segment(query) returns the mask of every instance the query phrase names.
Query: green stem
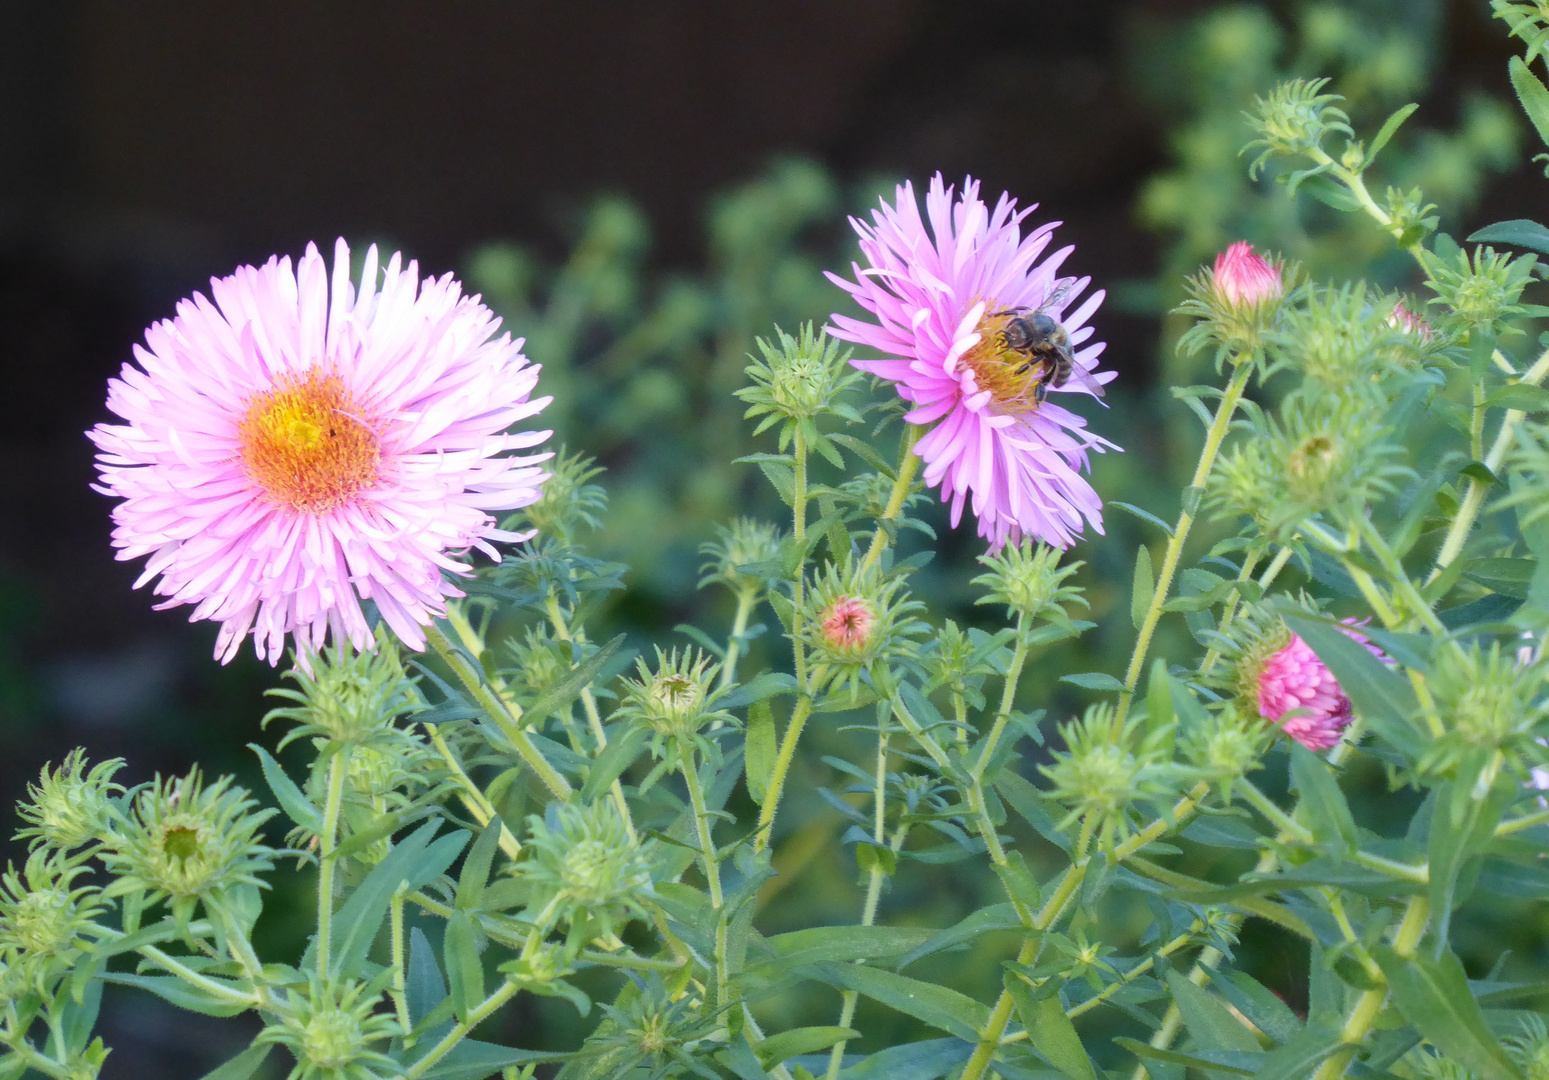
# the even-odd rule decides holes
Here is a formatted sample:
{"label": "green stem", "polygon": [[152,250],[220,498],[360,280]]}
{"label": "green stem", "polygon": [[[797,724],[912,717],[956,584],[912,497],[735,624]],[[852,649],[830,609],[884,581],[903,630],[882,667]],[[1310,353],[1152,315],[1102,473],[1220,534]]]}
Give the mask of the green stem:
{"label": "green stem", "polygon": [[[1356,1052],[1365,1040],[1387,997],[1387,988],[1385,984],[1366,991],[1353,1006],[1341,1031],[1342,1046],[1326,1059],[1311,1080],[1340,1080]],[[1398,956],[1405,959],[1413,958],[1428,921],[1429,905],[1425,896],[1417,895],[1410,899],[1403,918],[1394,936],[1392,946]]]}
{"label": "green stem", "polygon": [[317,915],[317,968],[320,975],[328,975],[331,970],[331,921],[333,898],[333,884],[337,828],[342,800],[345,769],[349,747],[342,745],[337,747],[330,761],[329,774],[322,833],[320,837]]}
{"label": "green stem", "polygon": [[145,945],[135,949],[137,953],[185,981],[222,1000],[248,1008],[259,1008],[260,1000],[256,987],[254,994],[241,994],[192,970],[154,946]]}
{"label": "green stem", "polygon": [[[605,748],[608,742],[601,720],[595,696],[590,686],[582,687],[581,696],[589,727],[597,744],[598,753]],[[610,792],[625,827],[626,833],[632,843],[638,843],[638,836],[620,778],[615,778],[610,787]],[[555,591],[551,588],[546,599],[547,610],[557,635],[565,642],[570,643],[574,641],[566,619],[559,607]]]}
{"label": "green stem", "polygon": [[802,730],[811,712],[812,698],[803,692],[797,699],[793,713],[778,751],[765,800],[760,809],[757,833],[754,844],[754,851],[762,851],[771,841],[773,824],[786,780]]}
{"label": "green stem", "polygon": [[[1141,625],[1116,712],[1114,730],[1121,728],[1141,675],[1152,637],[1159,620],[1193,520],[1193,514],[1187,509],[1180,509],[1178,520],[1166,548],[1156,586]],[[1238,362],[1207,433],[1205,442],[1189,490],[1202,492],[1254,365],[1252,358],[1243,358]]]}
{"label": "green stem", "polygon": [[[439,725],[424,725],[432,744],[459,785],[459,796],[465,807],[481,826],[486,826],[497,817],[496,811],[483,792],[470,778],[455,757],[440,731]],[[500,844],[503,851],[514,861],[520,855],[521,845],[502,821]]]}
{"label": "green stem", "polygon": [[458,678],[489,715],[526,763],[530,766],[557,799],[568,802],[575,792],[565,777],[558,773],[536,748],[520,725],[521,717],[520,707],[497,696],[485,682],[481,673],[473,668],[466,657],[459,653],[439,628],[433,624],[425,629],[428,640]]}
{"label": "green stem", "polygon": [[[792,502],[793,524],[793,541],[798,551],[806,552],[807,448],[805,438],[798,426],[794,437],[793,496]],[[792,580],[792,619],[791,636],[793,651],[794,672],[797,683],[803,692],[809,692],[805,654],[800,635],[805,581],[805,554],[795,568]]]}
{"label": "green stem", "polygon": [[506,981],[481,1003],[470,1011],[467,1020],[457,1025],[433,1048],[410,1068],[399,1074],[398,1080],[415,1080],[426,1072],[448,1053],[480,1023],[521,990],[518,984]]}
{"label": "green stem", "polygon": [[716,946],[715,950],[716,1000],[717,1007],[724,1005],[728,995],[727,983],[728,979],[726,925],[723,908],[724,902],[717,855],[713,842],[710,820],[691,753],[683,754],[687,747],[681,747],[680,752],[680,765],[688,790],[699,838],[704,872],[708,883],[711,903],[715,918]]}
{"label": "green stem", "polygon": [[746,630],[748,621],[759,599],[759,589],[739,589],[736,610],[728,641],[718,686],[721,691],[729,690],[736,682],[736,669],[741,649],[741,639]]}
{"label": "green stem", "polygon": [[981,780],[993,756],[999,740],[1010,717],[1019,679],[1028,653],[1025,630],[1026,616],[1019,612],[1016,630],[1016,646],[1005,677],[1001,702],[991,729],[977,761],[971,771],[972,782],[977,786]]}
{"label": "green stem", "polygon": [[1188,931],[1174,938],[1127,972],[1117,981],[1108,985],[1097,995],[1068,1009],[1067,1016],[1073,1019],[1096,1007],[1135,979],[1150,971],[1158,957],[1165,957],[1185,947],[1193,940],[1194,934],[1203,929],[1203,923],[1196,920]]}
{"label": "green stem", "polygon": [[[1003,991],[992,1010],[990,1018],[959,1080],[981,1080],[989,1066],[1010,1021],[1014,1005],[1009,992]],[[1183,821],[1209,793],[1210,785],[1201,782],[1177,802],[1168,816],[1155,821],[1114,849],[1114,859],[1118,862],[1158,839],[1171,829],[1181,827]],[[1054,891],[1034,919],[1033,930],[1042,932],[1057,922],[1076,893],[1091,863],[1091,858],[1083,853],[1079,860],[1066,869]],[[1018,965],[1027,965],[1036,961],[1042,936],[1034,933],[1025,939],[1017,960]]]}
{"label": "green stem", "polygon": [[[1470,476],[1462,503],[1449,529],[1425,584],[1430,585],[1461,553],[1484,501],[1488,485]],[[1483,462],[1492,473],[1498,470],[1511,446],[1513,429],[1526,416],[1521,410],[1510,409],[1506,413],[1491,449]],[[1549,349],[1546,349],[1519,381],[1524,385],[1539,385],[1549,374]]]}
{"label": "green stem", "polygon": [[877,527],[860,567],[863,573],[874,565],[887,545],[887,532],[880,523],[896,518],[902,509],[921,463],[922,459],[911,451],[925,430],[922,426],[912,425],[907,426],[901,447],[899,464],[888,502],[882,514],[877,520]]}
{"label": "green stem", "polygon": [[390,900],[391,962],[393,971],[391,992],[399,1022],[405,1037],[405,1047],[412,1045],[409,1034],[413,1028],[406,997],[406,975],[407,965],[404,947],[404,889],[401,885]]}
{"label": "green stem", "polygon": [[1542,824],[1549,823],[1549,808],[1528,815],[1500,823],[1497,827],[1494,835],[1503,836]]}
{"label": "green stem", "polygon": [[[1285,566],[1292,553],[1292,548],[1283,545],[1257,582],[1261,591],[1267,588]],[[1218,627],[1219,631],[1224,634],[1234,620],[1240,595],[1234,590],[1229,598]],[[1200,666],[1200,674],[1208,674],[1220,657],[1220,650],[1212,646],[1207,652]],[[1256,556],[1246,556],[1238,580],[1247,581],[1256,565]]]}

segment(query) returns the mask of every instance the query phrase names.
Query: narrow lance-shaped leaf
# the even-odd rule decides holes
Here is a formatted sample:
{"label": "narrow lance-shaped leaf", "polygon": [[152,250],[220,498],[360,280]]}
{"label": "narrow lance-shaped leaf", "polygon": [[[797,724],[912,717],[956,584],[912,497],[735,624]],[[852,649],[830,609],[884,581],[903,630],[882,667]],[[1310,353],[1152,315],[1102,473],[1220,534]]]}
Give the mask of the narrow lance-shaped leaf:
{"label": "narrow lance-shaped leaf", "polygon": [[1438,958],[1400,956],[1391,946],[1381,945],[1371,951],[1386,977],[1393,1000],[1401,1014],[1443,1053],[1471,1072],[1479,1080],[1522,1080],[1521,1074],[1492,1033],[1472,993],[1460,962],[1449,949]]}

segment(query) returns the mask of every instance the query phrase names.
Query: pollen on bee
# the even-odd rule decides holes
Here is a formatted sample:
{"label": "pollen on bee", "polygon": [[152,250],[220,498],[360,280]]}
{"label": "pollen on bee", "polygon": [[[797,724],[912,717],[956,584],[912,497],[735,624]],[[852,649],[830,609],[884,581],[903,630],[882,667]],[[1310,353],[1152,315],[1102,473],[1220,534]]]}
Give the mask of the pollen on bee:
{"label": "pollen on bee", "polygon": [[377,478],[380,459],[379,433],[365,419],[338,375],[315,367],[301,376],[282,376],[271,389],[251,398],[239,429],[242,460],[250,476],[275,503],[300,512],[319,513],[338,508]]}
{"label": "pollen on bee", "polygon": [[1038,386],[1047,379],[1048,369],[1044,359],[1010,347],[1005,335],[1006,327],[1014,317],[1010,312],[997,311],[992,303],[975,328],[981,340],[964,354],[961,361],[973,371],[976,384],[980,389],[989,391],[993,402],[1001,411],[1016,414],[1032,413],[1039,405]]}

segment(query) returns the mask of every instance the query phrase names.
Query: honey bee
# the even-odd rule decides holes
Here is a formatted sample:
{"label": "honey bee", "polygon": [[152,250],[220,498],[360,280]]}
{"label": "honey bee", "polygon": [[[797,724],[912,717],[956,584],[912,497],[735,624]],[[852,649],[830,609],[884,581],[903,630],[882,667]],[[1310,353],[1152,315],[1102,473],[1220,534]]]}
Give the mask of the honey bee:
{"label": "honey bee", "polygon": [[1074,358],[1069,336],[1061,324],[1047,311],[1057,306],[1067,297],[1075,284],[1075,279],[1064,279],[1037,309],[1015,307],[990,313],[994,316],[1013,316],[999,333],[1005,347],[1026,357],[1026,362],[1016,369],[1016,374],[1023,374],[1035,368],[1034,391],[1036,399],[1042,402],[1049,387],[1059,388],[1072,380],[1098,397],[1105,396],[1102,387]]}

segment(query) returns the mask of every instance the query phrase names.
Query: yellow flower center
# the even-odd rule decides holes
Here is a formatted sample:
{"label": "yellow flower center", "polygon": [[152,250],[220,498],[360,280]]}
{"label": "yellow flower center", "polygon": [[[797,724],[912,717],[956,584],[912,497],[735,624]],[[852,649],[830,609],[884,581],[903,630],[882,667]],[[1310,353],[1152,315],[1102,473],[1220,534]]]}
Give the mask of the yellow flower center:
{"label": "yellow flower center", "polygon": [[242,460],[252,478],[274,502],[299,512],[318,513],[336,509],[377,478],[380,455],[378,434],[363,417],[339,377],[314,367],[301,377],[283,376],[271,390],[257,394],[250,400],[239,430]]}
{"label": "yellow flower center", "polygon": [[1022,416],[1037,410],[1039,403],[1036,393],[1046,362],[1032,354],[1009,348],[1003,333],[1007,325],[1018,316],[1001,312],[992,301],[975,328],[981,340],[963,355],[959,363],[970,368],[980,391],[989,391],[999,412]]}

